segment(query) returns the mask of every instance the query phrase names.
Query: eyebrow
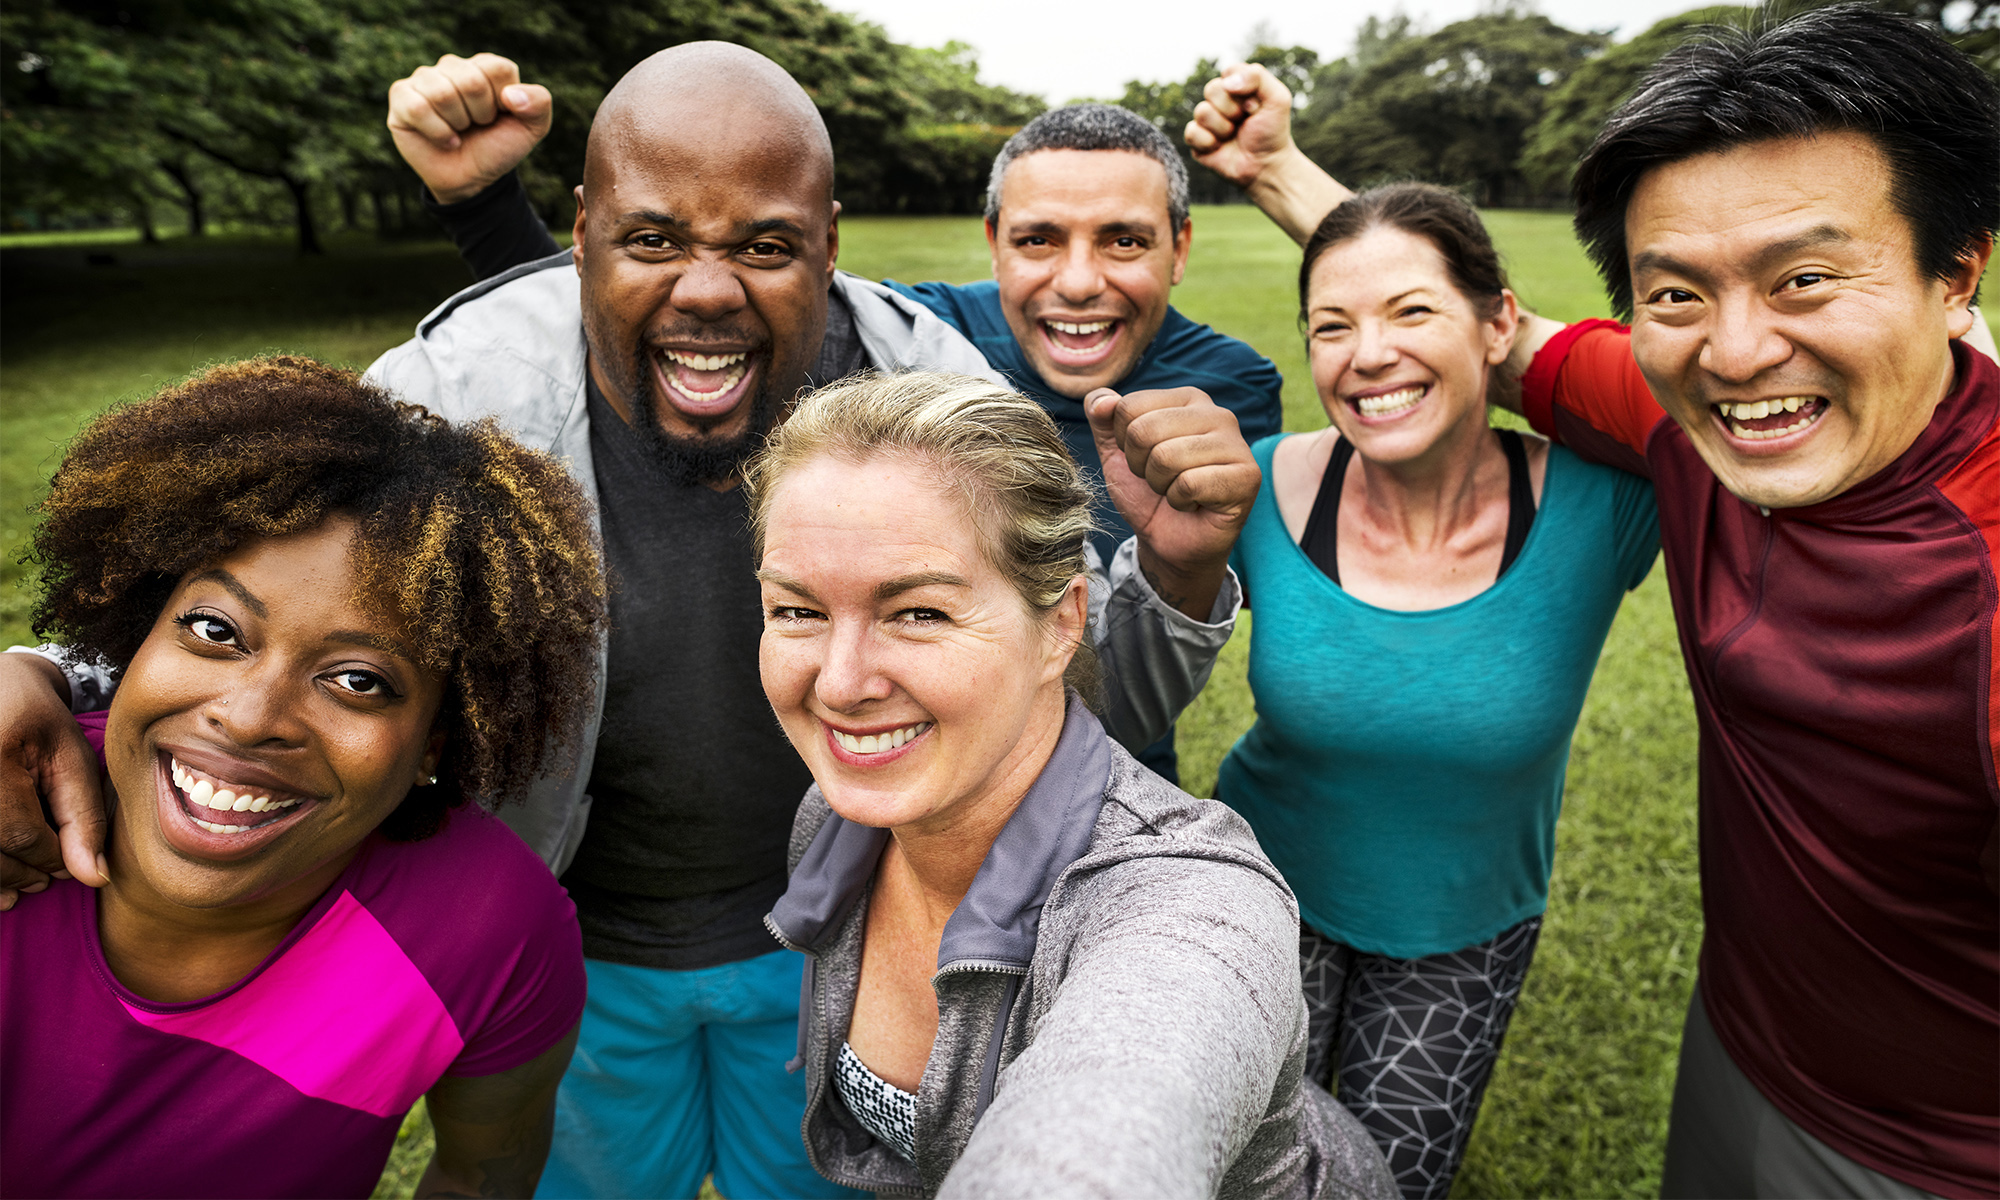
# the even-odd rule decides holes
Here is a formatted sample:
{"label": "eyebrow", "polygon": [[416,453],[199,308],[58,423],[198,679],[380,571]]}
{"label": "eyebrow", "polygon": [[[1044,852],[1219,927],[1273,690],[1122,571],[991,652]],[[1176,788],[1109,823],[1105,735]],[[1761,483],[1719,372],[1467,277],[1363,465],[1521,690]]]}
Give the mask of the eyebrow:
{"label": "eyebrow", "polygon": [[[747,240],[756,236],[775,233],[785,233],[804,239],[807,235],[805,228],[793,219],[779,217],[766,217],[740,224],[735,228],[736,240]],[[624,226],[648,224],[665,226],[680,230],[689,228],[688,222],[669,212],[660,210],[640,209],[624,213],[620,219]]]}
{"label": "eyebrow", "polygon": [[210,580],[217,582],[260,619],[267,619],[269,614],[266,606],[251,593],[230,573],[220,568],[211,568],[193,576],[188,582],[192,584]]}
{"label": "eyebrow", "polygon": [[964,587],[971,586],[964,578],[948,572],[936,571],[926,571],[893,578],[882,582],[875,587],[874,595],[877,600],[885,600],[911,590],[931,586]]}
{"label": "eyebrow", "polygon": [[[1127,235],[1159,237],[1157,227],[1148,222],[1118,221],[1091,227],[1089,233],[1099,236],[1108,235],[1120,236]],[[1033,221],[1011,226],[1008,230],[1009,235],[1038,235],[1045,236],[1070,234],[1073,229],[1060,223],[1049,221]]]}
{"label": "eyebrow", "polygon": [[[1805,251],[1825,246],[1845,244],[1854,240],[1850,233],[1834,225],[1822,224],[1759,248],[1749,259],[1746,265],[1754,272],[1762,270],[1779,261]],[[1710,272],[1663,252],[1648,250],[1635,255],[1632,261],[1632,275],[1637,275],[1647,271],[1660,270],[1705,282]]]}
{"label": "eyebrow", "polygon": [[367,647],[392,655],[413,663],[415,659],[400,640],[363,631],[335,630],[323,635],[325,641]]}
{"label": "eyebrow", "polygon": [[[969,587],[968,580],[949,572],[937,571],[925,571],[892,578],[877,585],[873,590],[873,596],[877,601],[888,599],[908,591],[930,586]],[[755,574],[760,581],[789,591],[801,598],[818,602],[813,593],[801,582],[780,572],[760,568]]]}

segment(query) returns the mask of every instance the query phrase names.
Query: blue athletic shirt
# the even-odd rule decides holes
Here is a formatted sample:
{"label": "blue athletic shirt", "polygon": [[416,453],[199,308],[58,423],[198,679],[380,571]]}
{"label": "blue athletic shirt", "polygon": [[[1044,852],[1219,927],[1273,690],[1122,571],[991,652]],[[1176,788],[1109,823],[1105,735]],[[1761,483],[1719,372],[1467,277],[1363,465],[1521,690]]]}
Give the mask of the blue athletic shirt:
{"label": "blue athletic shirt", "polygon": [[1288,534],[1272,489],[1274,436],[1252,447],[1265,482],[1231,561],[1255,606],[1249,672],[1258,718],[1219,769],[1218,796],[1244,816],[1297,895],[1304,922],[1331,938],[1368,953],[1410,959],[1467,948],[1544,911],[1570,741],[1599,653],[1624,594],[1644,580],[1658,551],[1658,523],[1651,485],[1633,474],[1584,462],[1560,446],[1551,447],[1539,511],[1518,558],[1490,589],[1462,603],[1420,613],[1385,610],[1360,601],[1327,578]]}
{"label": "blue athletic shirt", "polygon": [[[1121,392],[1182,387],[1198,387],[1217,404],[1234,412],[1246,442],[1277,434],[1283,425],[1282,378],[1275,365],[1245,343],[1190,320],[1171,306],[1157,335],[1127,375],[1114,386]],[[965,285],[931,282],[911,286],[885,279],[884,284],[921,303],[976,345],[992,367],[1003,374],[1016,389],[1040,403],[1056,421],[1071,453],[1093,482],[1101,484],[1099,461],[1081,400],[1061,395],[1048,387],[1016,341],[1001,306],[997,284],[990,280]],[[1096,540],[1107,561],[1131,531],[1107,499],[1100,498],[1096,513],[1101,528]]]}

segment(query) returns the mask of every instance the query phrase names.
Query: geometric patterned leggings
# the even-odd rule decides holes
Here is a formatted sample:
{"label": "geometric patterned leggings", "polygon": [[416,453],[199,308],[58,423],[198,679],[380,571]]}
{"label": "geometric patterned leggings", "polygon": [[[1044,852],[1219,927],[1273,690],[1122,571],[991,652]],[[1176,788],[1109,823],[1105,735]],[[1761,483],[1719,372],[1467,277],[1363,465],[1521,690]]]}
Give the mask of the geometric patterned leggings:
{"label": "geometric patterned leggings", "polygon": [[1376,1139],[1405,1200],[1442,1200],[1450,1191],[1533,953],[1543,918],[1537,916],[1507,930],[1490,941],[1452,953],[1405,960],[1367,954],[1327,938],[1302,923],[1300,941],[1302,980],[1310,1020],[1305,1076],[1334,1093]]}

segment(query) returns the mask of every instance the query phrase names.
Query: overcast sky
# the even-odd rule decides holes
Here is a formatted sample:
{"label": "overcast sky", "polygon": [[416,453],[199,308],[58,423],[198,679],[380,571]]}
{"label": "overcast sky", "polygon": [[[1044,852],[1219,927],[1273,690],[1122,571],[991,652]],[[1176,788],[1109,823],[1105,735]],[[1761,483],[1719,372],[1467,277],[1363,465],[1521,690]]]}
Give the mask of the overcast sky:
{"label": "overcast sky", "polygon": [[[1388,15],[1395,7],[1365,0],[1135,0],[828,0],[829,5],[883,25],[895,41],[931,47],[955,39],[977,47],[984,78],[1058,102],[1079,97],[1116,97],[1129,79],[1170,80],[1184,78],[1200,58],[1238,55],[1260,21],[1276,31],[1283,43],[1309,46],[1329,58],[1348,51],[1355,28],[1371,14]],[[1537,8],[1558,23],[1574,29],[1613,29],[1626,39],[1664,16],[1701,6],[1698,0],[1542,0]],[[1402,8],[1430,29],[1476,14],[1482,0],[1408,0]]]}

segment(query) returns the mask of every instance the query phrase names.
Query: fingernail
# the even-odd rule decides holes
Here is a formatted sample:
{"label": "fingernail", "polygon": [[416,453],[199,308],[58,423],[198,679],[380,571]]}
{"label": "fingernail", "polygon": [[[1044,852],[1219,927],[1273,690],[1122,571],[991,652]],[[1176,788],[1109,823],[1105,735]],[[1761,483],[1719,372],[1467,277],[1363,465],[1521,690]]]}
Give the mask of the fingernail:
{"label": "fingernail", "polygon": [[525,88],[518,85],[511,85],[503,90],[503,100],[509,108],[519,108],[528,104],[529,98]]}
{"label": "fingernail", "polygon": [[445,144],[445,148],[449,150],[454,150],[460,147],[462,140],[456,136],[452,136]]}
{"label": "fingernail", "polygon": [[54,878],[67,880],[72,878],[71,873],[66,869],[59,869],[51,873]]}
{"label": "fingernail", "polygon": [[103,853],[99,853],[96,857],[96,865],[101,877],[108,883],[111,879],[108,868],[108,860]]}

